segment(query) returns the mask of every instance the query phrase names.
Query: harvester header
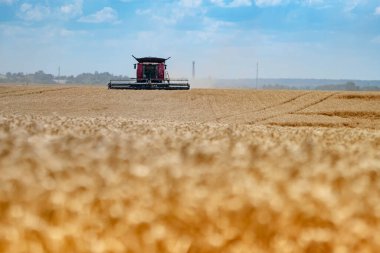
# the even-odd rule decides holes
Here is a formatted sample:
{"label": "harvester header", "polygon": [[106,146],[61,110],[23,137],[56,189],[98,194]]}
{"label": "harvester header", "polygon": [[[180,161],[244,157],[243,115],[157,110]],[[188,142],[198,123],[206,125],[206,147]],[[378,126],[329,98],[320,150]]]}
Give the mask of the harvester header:
{"label": "harvester header", "polygon": [[179,90],[187,90],[191,88],[187,79],[170,79],[169,74],[166,70],[167,66],[165,63],[170,58],[147,57],[137,58],[132,55],[132,56],[138,63],[134,64],[134,68],[136,69],[136,78],[132,78],[125,80],[111,80],[108,84],[108,89],[156,89]]}

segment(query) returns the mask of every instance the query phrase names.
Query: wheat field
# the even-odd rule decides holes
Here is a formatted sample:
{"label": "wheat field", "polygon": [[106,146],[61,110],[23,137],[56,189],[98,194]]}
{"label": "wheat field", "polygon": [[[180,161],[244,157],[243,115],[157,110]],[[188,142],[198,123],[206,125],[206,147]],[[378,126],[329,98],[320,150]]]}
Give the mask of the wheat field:
{"label": "wheat field", "polygon": [[380,92],[344,92],[229,90],[195,89],[188,91],[154,91],[108,90],[104,87],[62,86],[30,86],[4,85],[0,88],[0,252],[59,252],[131,253],[152,252],[202,252],[244,252],[317,253],[380,252]]}

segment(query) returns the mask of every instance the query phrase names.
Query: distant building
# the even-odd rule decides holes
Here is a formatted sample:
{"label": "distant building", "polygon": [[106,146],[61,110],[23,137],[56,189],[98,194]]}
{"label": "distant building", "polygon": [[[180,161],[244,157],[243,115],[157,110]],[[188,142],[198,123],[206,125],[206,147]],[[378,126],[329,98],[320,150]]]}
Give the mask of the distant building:
{"label": "distant building", "polygon": [[61,84],[66,84],[67,82],[67,80],[65,79],[54,79],[54,81],[53,79],[54,83]]}

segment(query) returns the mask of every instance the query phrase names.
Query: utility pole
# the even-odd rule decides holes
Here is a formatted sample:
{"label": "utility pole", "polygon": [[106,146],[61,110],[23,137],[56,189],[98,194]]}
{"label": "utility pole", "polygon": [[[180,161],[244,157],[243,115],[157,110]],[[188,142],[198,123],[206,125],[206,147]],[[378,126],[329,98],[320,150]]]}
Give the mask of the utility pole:
{"label": "utility pole", "polygon": [[194,81],[195,77],[195,61],[193,61],[192,64],[192,78]]}
{"label": "utility pole", "polygon": [[257,62],[256,77],[256,89],[258,89],[258,85],[259,71],[259,62]]}
{"label": "utility pole", "polygon": [[60,65],[58,68],[58,80],[60,77]]}

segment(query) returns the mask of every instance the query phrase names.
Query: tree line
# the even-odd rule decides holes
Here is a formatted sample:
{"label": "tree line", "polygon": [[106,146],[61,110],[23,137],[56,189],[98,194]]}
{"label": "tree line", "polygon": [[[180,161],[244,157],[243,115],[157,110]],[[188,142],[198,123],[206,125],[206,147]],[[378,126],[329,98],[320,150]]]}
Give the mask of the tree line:
{"label": "tree line", "polygon": [[55,76],[51,74],[47,74],[40,70],[32,74],[25,74],[21,72],[17,73],[12,73],[8,72],[4,75],[0,75],[0,83],[10,83],[35,84],[33,83],[40,84],[53,84],[58,83],[65,84],[63,83],[70,84],[103,84],[107,83],[112,79],[127,79],[127,76],[117,75],[110,74],[109,72],[103,72],[101,73],[97,71],[93,73],[84,73],[74,76],[75,75],[63,76]]}
{"label": "tree line", "polygon": [[332,90],[349,91],[380,91],[380,87],[376,86],[359,86],[354,83],[356,82],[349,81],[348,82],[341,84],[337,84],[321,85],[313,87],[307,86],[303,86],[297,87],[293,86],[281,85],[277,84],[271,85],[264,85],[263,84],[262,89],[278,90],[297,90],[302,89],[323,90],[329,90],[334,91]]}

